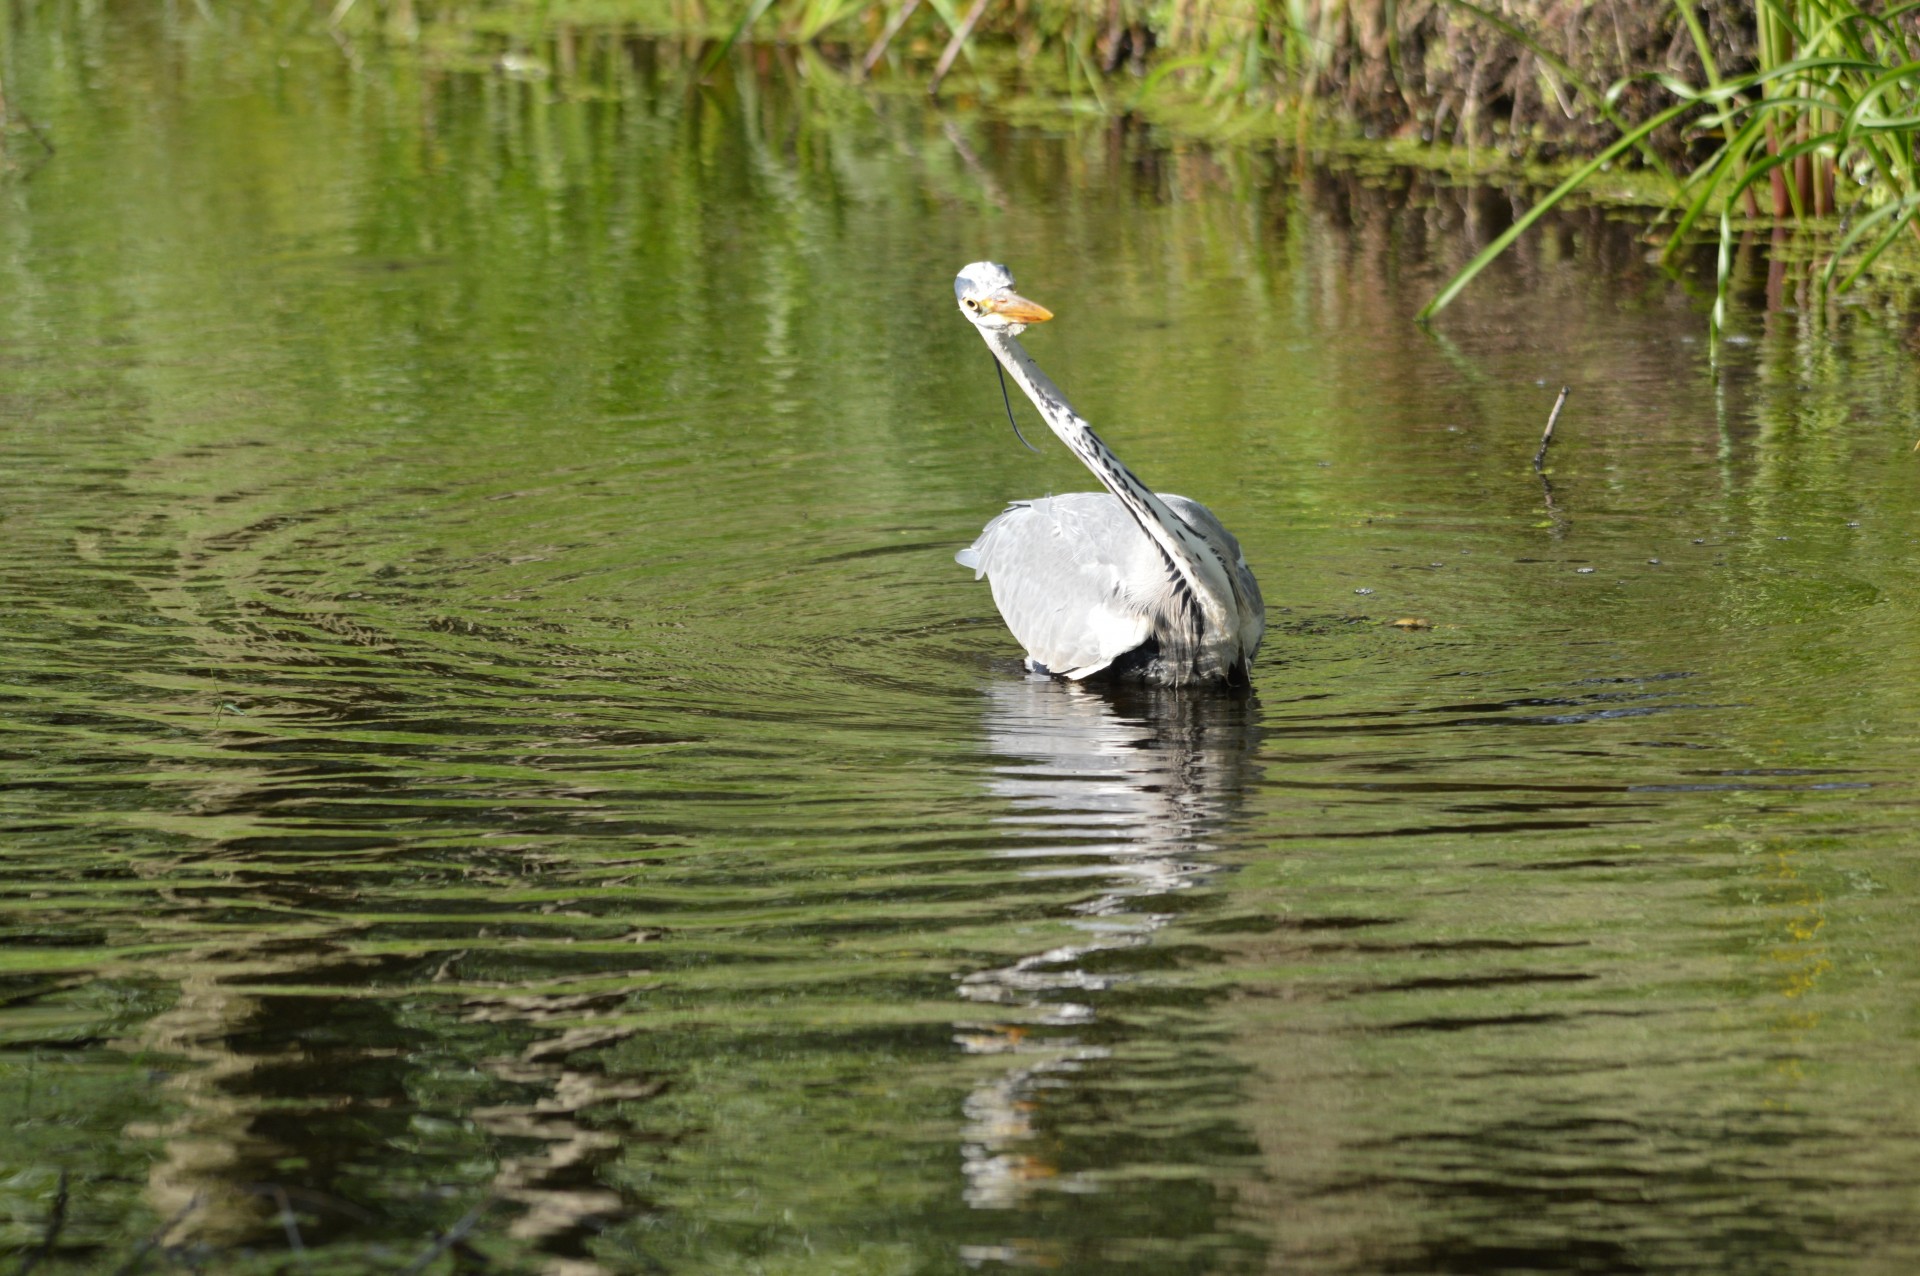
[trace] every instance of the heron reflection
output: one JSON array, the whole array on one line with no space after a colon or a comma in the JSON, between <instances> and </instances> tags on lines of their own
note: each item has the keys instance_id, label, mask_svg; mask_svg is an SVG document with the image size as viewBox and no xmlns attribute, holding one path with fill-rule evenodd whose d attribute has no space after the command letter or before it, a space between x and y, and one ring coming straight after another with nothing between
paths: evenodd
<instances>
[{"instance_id":1,"label":"heron reflection","mask_svg":"<svg viewBox=\"0 0 1920 1276\"><path fill-rule=\"evenodd\" d=\"M1154 903L1197 885L1211 872L1212 838L1239 804L1254 765L1258 734L1258 707L1250 697L1197 696L1146 686L1101 688L1031 677L987 687L986 748L996 758L987 789L1007 805L998 822L1017 843L999 854L1036 861L1028 873L1034 879L1088 878L1091 890L1071 911L1072 940L968 976L959 987L964 999L1005 1013L959 1026L956 1042L971 1054L1009 1056L1014 1065L977 1085L965 1103L963 1154L967 1203L979 1208L1011 1208L1039 1183L1057 1191L1089 1190L1091 1185L1060 1174L1040 1146L1034 1123L1045 1092L1108 1051L1079 1037L1073 1029L1098 1020L1098 993L1133 976L1087 969L1089 955L1149 943L1171 917Z\"/></svg>"}]
</instances>

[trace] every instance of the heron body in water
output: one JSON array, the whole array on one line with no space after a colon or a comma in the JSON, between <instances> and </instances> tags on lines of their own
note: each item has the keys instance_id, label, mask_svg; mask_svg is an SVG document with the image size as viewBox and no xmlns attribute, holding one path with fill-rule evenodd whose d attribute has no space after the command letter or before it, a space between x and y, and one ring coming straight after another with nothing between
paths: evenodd
<instances>
[{"instance_id":1,"label":"heron body in water","mask_svg":"<svg viewBox=\"0 0 1920 1276\"><path fill-rule=\"evenodd\" d=\"M1154 493L1114 455L1017 340L1026 327L1053 318L1050 311L1017 293L1009 270L994 262L977 262L963 268L954 282L958 306L1055 434L1107 489L1014 502L956 560L989 580L994 600L1010 630L1025 649L1028 670L1073 680L1101 677L1140 679L1160 684L1245 683L1265 628L1260 589L1235 539L1203 505L1183 496Z\"/></svg>"}]
</instances>

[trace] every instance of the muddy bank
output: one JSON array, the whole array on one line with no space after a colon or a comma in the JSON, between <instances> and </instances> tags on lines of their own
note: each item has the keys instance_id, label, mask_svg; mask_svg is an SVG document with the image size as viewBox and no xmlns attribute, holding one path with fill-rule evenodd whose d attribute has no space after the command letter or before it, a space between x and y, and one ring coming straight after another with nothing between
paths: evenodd
<instances>
[{"instance_id":1,"label":"muddy bank","mask_svg":"<svg viewBox=\"0 0 1920 1276\"><path fill-rule=\"evenodd\" d=\"M1377 135L1412 136L1431 141L1530 148L1593 148L1618 136L1602 105L1609 86L1631 77L1650 77L1625 89L1611 106L1619 119L1635 123L1674 101L1650 76L1661 73L1703 86L1708 78L1693 36L1675 5L1642 3L1570 3L1553 0L1487 0L1480 14L1448 2L1334 1L1313 5L1311 43L1320 47L1317 62L1281 80L1280 90L1307 100L1336 103L1341 114ZM1721 74L1751 70L1755 40L1751 7L1707 2L1694 10ZM1669 152L1684 148L1677 130L1660 139Z\"/></svg>"}]
</instances>

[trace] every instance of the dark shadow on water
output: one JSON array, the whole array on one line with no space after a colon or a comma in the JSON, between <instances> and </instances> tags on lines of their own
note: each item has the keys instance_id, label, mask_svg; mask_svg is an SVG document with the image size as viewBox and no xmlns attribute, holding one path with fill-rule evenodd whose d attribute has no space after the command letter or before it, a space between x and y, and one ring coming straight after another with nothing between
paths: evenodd
<instances>
[{"instance_id":1,"label":"dark shadow on water","mask_svg":"<svg viewBox=\"0 0 1920 1276\"><path fill-rule=\"evenodd\" d=\"M639 1135L623 1111L663 1091L664 1080L610 1068L601 1052L632 1034L632 1027L593 1024L621 1008L622 994L565 996L507 984L434 1009L392 998L263 995L263 983L351 984L357 965L336 939L246 955L208 950L184 955L175 1005L143 1026L135 1045L143 1055L179 1061L167 1080L173 1116L164 1127L137 1131L162 1145L147 1174L146 1197L160 1215L175 1220L159 1234L167 1252L216 1266L257 1246L275 1250L295 1236L305 1245L424 1247L472 1210L544 1261L569 1262L568 1271L598 1273L587 1244L605 1227L653 1208L631 1189L609 1186L608 1166Z\"/></svg>"}]
</instances>

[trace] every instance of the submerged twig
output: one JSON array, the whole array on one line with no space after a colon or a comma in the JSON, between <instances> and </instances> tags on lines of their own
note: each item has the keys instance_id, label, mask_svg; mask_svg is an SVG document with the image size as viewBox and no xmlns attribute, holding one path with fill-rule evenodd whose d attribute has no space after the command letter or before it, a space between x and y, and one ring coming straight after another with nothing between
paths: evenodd
<instances>
[{"instance_id":1,"label":"submerged twig","mask_svg":"<svg viewBox=\"0 0 1920 1276\"><path fill-rule=\"evenodd\" d=\"M1570 387L1563 386L1559 392L1544 429L1539 447L1533 459L1533 468L1542 488L1545 511L1550 521L1553 537L1557 539L1566 534L1566 520L1555 504L1552 486L1544 467L1544 462L1553 437L1556 423L1570 391Z\"/></svg>"},{"instance_id":2,"label":"submerged twig","mask_svg":"<svg viewBox=\"0 0 1920 1276\"><path fill-rule=\"evenodd\" d=\"M1532 462L1534 470L1539 473L1542 469L1548 450L1553 438L1556 423L1570 391L1570 387L1563 385L1553 406L1542 435L1540 444Z\"/></svg>"},{"instance_id":3,"label":"submerged twig","mask_svg":"<svg viewBox=\"0 0 1920 1276\"><path fill-rule=\"evenodd\" d=\"M1550 480L1544 472L1536 472L1542 487L1544 510L1548 517L1551 535L1555 539L1563 538L1566 531L1566 519L1555 503Z\"/></svg>"}]
</instances>

